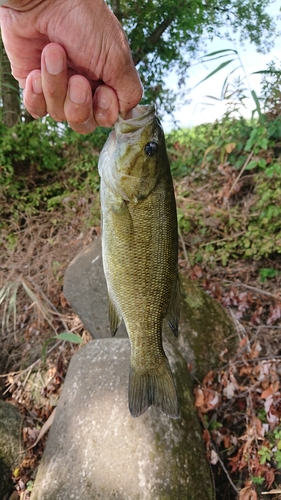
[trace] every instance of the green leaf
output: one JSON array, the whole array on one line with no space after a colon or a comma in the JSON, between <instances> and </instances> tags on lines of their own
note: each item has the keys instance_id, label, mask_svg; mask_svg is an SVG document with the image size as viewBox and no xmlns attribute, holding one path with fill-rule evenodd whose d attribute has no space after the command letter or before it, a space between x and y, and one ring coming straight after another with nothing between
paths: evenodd
<instances>
[{"instance_id":1,"label":"green leaf","mask_svg":"<svg viewBox=\"0 0 281 500\"><path fill-rule=\"evenodd\" d=\"M250 170L257 167L258 166L258 162L257 160L254 160L250 161L246 167L245 171L246 170Z\"/></svg>"},{"instance_id":2,"label":"green leaf","mask_svg":"<svg viewBox=\"0 0 281 500\"><path fill-rule=\"evenodd\" d=\"M257 484L259 485L263 484L263 483L265 480L266 479L260 476L252 476L251 479L253 483L253 484Z\"/></svg>"},{"instance_id":3,"label":"green leaf","mask_svg":"<svg viewBox=\"0 0 281 500\"><path fill-rule=\"evenodd\" d=\"M79 344L83 343L83 339L79 336L75 334L67 332L63 332L63 333L57 335L47 340L44 344L42 348L42 356L44 364L46 362L47 350L48 345L53 341L58 340L62 340L70 342Z\"/></svg>"},{"instance_id":4,"label":"green leaf","mask_svg":"<svg viewBox=\"0 0 281 500\"><path fill-rule=\"evenodd\" d=\"M267 278L274 278L279 274L278 271L273 268L262 268L259 270L260 278L261 282L264 283Z\"/></svg>"},{"instance_id":5,"label":"green leaf","mask_svg":"<svg viewBox=\"0 0 281 500\"><path fill-rule=\"evenodd\" d=\"M258 165L259 167L264 169L265 167L266 169L266 160L263 158L262 158L258 161Z\"/></svg>"},{"instance_id":6,"label":"green leaf","mask_svg":"<svg viewBox=\"0 0 281 500\"><path fill-rule=\"evenodd\" d=\"M55 337L52 339L57 339L64 340L70 342L79 344L83 343L83 339L78 335L72 333L64 332L60 334L59 334Z\"/></svg>"},{"instance_id":7,"label":"green leaf","mask_svg":"<svg viewBox=\"0 0 281 500\"><path fill-rule=\"evenodd\" d=\"M275 70L259 70L261 71L257 71L250 74L264 74L275 75L279 76L281 75L281 71Z\"/></svg>"},{"instance_id":8,"label":"green leaf","mask_svg":"<svg viewBox=\"0 0 281 500\"><path fill-rule=\"evenodd\" d=\"M220 50L207 54L204 56L205 58L208 57L212 57L218 54L227 53L235 53L237 56L238 52L234 49L223 49L221 50Z\"/></svg>"},{"instance_id":9,"label":"green leaf","mask_svg":"<svg viewBox=\"0 0 281 500\"><path fill-rule=\"evenodd\" d=\"M251 90L251 94L256 105L259 118L260 123L263 124L264 124L265 120L265 118L261 111L260 104L259 100L255 91L253 90Z\"/></svg>"},{"instance_id":10,"label":"green leaf","mask_svg":"<svg viewBox=\"0 0 281 500\"><path fill-rule=\"evenodd\" d=\"M262 446L260 450L259 449L258 454L260 457L260 464L265 464L265 463L270 461L272 453L272 451L268 448L266 446Z\"/></svg>"},{"instance_id":11,"label":"green leaf","mask_svg":"<svg viewBox=\"0 0 281 500\"><path fill-rule=\"evenodd\" d=\"M205 81L218 72L229 64L235 60L236 59L233 59L226 61L218 66L217 68L210 73L203 79L197 84L196 84L194 88L195 88L203 82Z\"/></svg>"}]
</instances>

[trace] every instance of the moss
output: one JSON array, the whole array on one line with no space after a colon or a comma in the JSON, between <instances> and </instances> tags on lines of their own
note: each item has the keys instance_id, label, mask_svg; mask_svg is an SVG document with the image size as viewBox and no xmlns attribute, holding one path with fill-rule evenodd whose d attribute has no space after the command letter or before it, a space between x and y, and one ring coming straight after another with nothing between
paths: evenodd
<instances>
[{"instance_id":1,"label":"moss","mask_svg":"<svg viewBox=\"0 0 281 500\"><path fill-rule=\"evenodd\" d=\"M183 296L181 311L179 334L179 339L174 339L165 329L165 336L168 340L185 357L186 361L192 365L194 374L200 381L211 370L219 367L222 363L220 356L221 352L227 348L226 359L232 355L236 348L236 336L233 335L235 330L232 321L227 313L217 301L211 297L194 282L183 277L181 278L182 298Z\"/></svg>"},{"instance_id":2,"label":"moss","mask_svg":"<svg viewBox=\"0 0 281 500\"><path fill-rule=\"evenodd\" d=\"M12 405L0 400L0 480L0 499L8 491L11 486L11 469L16 466L19 459L20 448L21 448L20 434L22 419L16 408L12 406Z\"/></svg>"},{"instance_id":3,"label":"moss","mask_svg":"<svg viewBox=\"0 0 281 500\"><path fill-rule=\"evenodd\" d=\"M159 485L159 491L153 492L153 496L160 500L178 500L179 498L183 500L214 500L215 496L213 486L209 465L206 459L206 455L202 439L201 429L197 413L194 406L191 381L188 373L186 369L186 365L181 358L176 356L173 358L170 353L169 358L173 371L176 376L177 393L181 410L181 419L166 419L167 433L172 433L174 439L169 438L169 446L166 448L165 435L165 428L162 421L161 427L157 427L157 420L154 420L153 437L155 445L155 455L153 461L160 457L165 457L165 467L161 461L157 481ZM167 484L166 492L163 496L163 484ZM204 490L200 490L201 485L204 485ZM167 346L164 347L168 351Z\"/></svg>"}]
</instances>

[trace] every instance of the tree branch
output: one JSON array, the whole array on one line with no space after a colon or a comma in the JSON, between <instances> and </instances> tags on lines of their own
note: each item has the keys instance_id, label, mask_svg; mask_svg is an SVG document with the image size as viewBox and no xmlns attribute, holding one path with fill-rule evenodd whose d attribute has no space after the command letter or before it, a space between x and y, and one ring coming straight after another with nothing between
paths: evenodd
<instances>
[{"instance_id":1,"label":"tree branch","mask_svg":"<svg viewBox=\"0 0 281 500\"><path fill-rule=\"evenodd\" d=\"M163 20L155 29L149 36L146 40L145 47L139 47L133 54L133 60L135 65L142 61L146 55L155 50L155 46L165 31L172 23L176 16L170 16ZM135 30L137 32L139 28L136 26L131 35L132 40L133 39Z\"/></svg>"}]
</instances>

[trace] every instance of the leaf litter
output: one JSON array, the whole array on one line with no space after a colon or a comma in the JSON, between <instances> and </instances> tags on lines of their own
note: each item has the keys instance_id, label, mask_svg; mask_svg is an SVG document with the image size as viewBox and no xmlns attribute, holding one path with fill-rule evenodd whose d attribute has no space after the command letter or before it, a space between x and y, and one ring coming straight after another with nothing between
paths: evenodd
<instances>
[{"instance_id":1,"label":"leaf litter","mask_svg":"<svg viewBox=\"0 0 281 500\"><path fill-rule=\"evenodd\" d=\"M263 295L263 290L254 285L248 290L243 290L243 284L232 282L230 288L228 282L221 278L214 278L213 272L195 269L190 271L190 275L200 276L202 285L208 293L221 302L229 311L234 322L239 340L237 352L230 361L219 369L209 372L200 384L198 380L194 389L195 404L203 426L203 435L209 461L215 470L214 474L225 475L224 492L218 490L218 498L236 498L242 500L262 498L261 495L272 492L272 498L280 498L277 486L281 484L281 389L280 385L281 365L280 332L281 328L279 310L280 302L278 289L269 294L276 298L274 302L268 294ZM221 352L221 361L225 352ZM229 274L225 268L224 275Z\"/></svg>"},{"instance_id":2,"label":"leaf litter","mask_svg":"<svg viewBox=\"0 0 281 500\"><path fill-rule=\"evenodd\" d=\"M91 340L78 317L73 313L62 292L64 271L69 263L99 232L99 227L88 228L83 221L89 217L90 205L78 204L79 208L75 213L39 213L32 215L24 214L8 228L1 229L0 288L0 315L1 319L0 332L1 345L0 358L0 397L18 408L24 419L22 431L23 450L20 463L14 465L11 477L14 490L10 497L25 500L29 499L39 462L42 456L46 440L46 434L51 424L63 383L71 357L80 346L73 343L73 333L83 344ZM44 361L44 350L47 356Z\"/></svg>"}]
</instances>

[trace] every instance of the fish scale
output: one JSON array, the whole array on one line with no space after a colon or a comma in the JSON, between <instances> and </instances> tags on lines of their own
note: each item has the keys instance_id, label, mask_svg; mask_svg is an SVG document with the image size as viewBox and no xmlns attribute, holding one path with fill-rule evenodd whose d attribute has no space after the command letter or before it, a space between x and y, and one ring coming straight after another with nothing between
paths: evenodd
<instances>
[{"instance_id":1,"label":"fish scale","mask_svg":"<svg viewBox=\"0 0 281 500\"><path fill-rule=\"evenodd\" d=\"M175 386L170 367L162 346L162 325L165 318L176 336L180 304L177 263L178 244L176 207L173 186L162 127L155 115L154 106L138 106L129 120L118 119L101 153L99 161L99 171L101 178L102 246L104 268L109 298L109 317L112 334L115 334L123 317L131 343L131 364L129 382L129 406L132 416L136 417L143 413L150 405L154 405L171 417L177 417L179 413Z\"/></svg>"}]
</instances>

